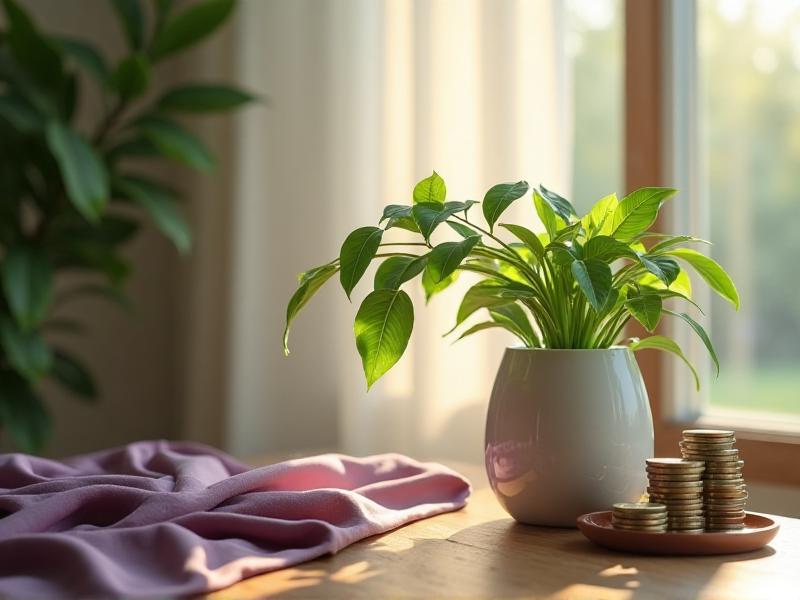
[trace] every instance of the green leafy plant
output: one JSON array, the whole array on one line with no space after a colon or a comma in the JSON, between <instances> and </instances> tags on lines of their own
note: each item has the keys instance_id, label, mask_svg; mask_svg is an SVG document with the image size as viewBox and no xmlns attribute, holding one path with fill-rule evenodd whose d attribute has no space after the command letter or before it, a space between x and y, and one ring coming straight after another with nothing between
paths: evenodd
<instances>
[{"instance_id":1,"label":"green leafy plant","mask_svg":"<svg viewBox=\"0 0 800 600\"><path fill-rule=\"evenodd\" d=\"M148 7L136 0L111 0L108 4L117 16L127 43L127 54L114 62L83 40L50 35L38 29L28 14L13 0L2 0L6 25L0 28L0 323L0 425L23 450L37 450L48 438L51 422L38 390L41 379L50 376L83 399L93 399L98 392L88 369L67 350L49 343L50 331L81 331L81 324L57 316L58 307L79 297L95 294L124 304L123 285L132 270L120 248L138 232L142 215L148 215L182 253L191 249L191 234L178 206L178 193L169 186L138 172L129 159L162 161L167 158L201 170L213 169L214 159L202 143L173 117L181 113L200 113L237 108L253 99L249 94L228 85L205 83L181 84L159 94L149 94L153 72L166 60L199 42L226 21L234 8L234 0L203 0L178 11L171 0L154 0ZM86 85L96 87L103 105L91 126L81 131L74 121ZM61 273L77 272L70 287L54 287Z\"/></svg>"},{"instance_id":2,"label":"green leafy plant","mask_svg":"<svg viewBox=\"0 0 800 600\"><path fill-rule=\"evenodd\" d=\"M374 276L373 291L366 296L356 314L354 329L368 388L401 358L412 332L414 317L412 301L402 285L419 276L427 300L452 284L461 272L473 273L480 279L466 291L449 334L462 330L458 339L491 328L505 329L531 348L600 349L627 342L633 350L656 349L674 353L690 367L699 388L698 374L675 341L661 335L622 341L623 329L632 318L653 333L664 315L680 319L698 335L707 348L718 372L719 365L712 343L702 326L686 313L674 311L663 305L668 299L695 305L686 268L693 268L712 289L739 310L739 297L733 282L719 264L689 246L708 242L686 235L667 235L651 231L663 203L677 192L668 188L641 188L619 201L614 193L601 199L581 218L568 200L541 186L532 192L533 208L545 231L538 233L523 225L499 222L504 210L530 192L527 181L497 184L486 193L481 206L484 225L469 212L478 201L447 201L445 181L435 172L414 187L412 205L388 205L378 224L354 230L344 241L339 258L299 275L299 286L287 306L284 351L288 354L288 333L293 320L319 288L338 272L348 298L373 259L383 259ZM384 233L397 227L416 237L415 241L383 243ZM433 244L432 233L442 226L458 239ZM468 327L467 319L481 310L488 319Z\"/></svg>"}]
</instances>

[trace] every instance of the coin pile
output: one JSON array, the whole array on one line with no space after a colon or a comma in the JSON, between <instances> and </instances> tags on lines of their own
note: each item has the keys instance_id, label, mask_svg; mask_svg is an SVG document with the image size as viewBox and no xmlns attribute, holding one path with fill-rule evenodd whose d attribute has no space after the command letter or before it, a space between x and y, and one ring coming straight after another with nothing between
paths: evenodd
<instances>
[{"instance_id":1,"label":"coin pile","mask_svg":"<svg viewBox=\"0 0 800 600\"><path fill-rule=\"evenodd\" d=\"M665 505L667 510L667 529L686 533L703 532L705 525L703 506L703 481L704 463L700 461L688 460L676 458L652 458L646 460L648 481L649 485L647 489L650 501Z\"/></svg>"},{"instance_id":2,"label":"coin pile","mask_svg":"<svg viewBox=\"0 0 800 600\"><path fill-rule=\"evenodd\" d=\"M655 533L665 532L667 528L667 510L664 504L642 502L638 503L617 503L612 506L612 524L614 528Z\"/></svg>"},{"instance_id":3,"label":"coin pile","mask_svg":"<svg viewBox=\"0 0 800 600\"><path fill-rule=\"evenodd\" d=\"M739 459L738 450L734 447L735 439L733 431L696 429L683 431L683 439L680 443L682 456L686 459L704 462L705 468L703 475L704 483L704 509L706 517L706 529L711 530L735 530L744 528L745 505L748 495L742 473L743 461Z\"/></svg>"}]
</instances>

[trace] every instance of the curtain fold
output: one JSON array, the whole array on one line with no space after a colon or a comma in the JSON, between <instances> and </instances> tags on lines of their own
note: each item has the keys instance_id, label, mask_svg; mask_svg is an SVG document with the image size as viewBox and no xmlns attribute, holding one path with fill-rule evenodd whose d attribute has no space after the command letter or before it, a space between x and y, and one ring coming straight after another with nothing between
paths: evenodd
<instances>
[{"instance_id":1,"label":"curtain fold","mask_svg":"<svg viewBox=\"0 0 800 600\"><path fill-rule=\"evenodd\" d=\"M467 276L425 306L423 294L414 284L415 328L409 348L397 366L367 394L351 327L358 303L370 287L373 270L368 271L349 304L334 279L309 303L292 328L290 358L284 358L280 346L285 306L296 285L296 273L335 257L346 234L358 226L376 224L385 203L409 203L414 183L435 169L446 179L449 199L480 199L493 183L523 179L568 191L568 138L563 134L567 107L560 33L564 23L556 0L344 0L321 3L314 0L266 0L240 4L236 36L238 78L269 98L264 110L250 110L240 119L234 149L236 183L233 220L227 380L224 432L227 449L240 455L304 449L334 448L358 454L395 449L415 456L479 460L482 453L483 422L494 374L508 339L504 334L477 336L454 345L441 334L450 328L462 293L471 284ZM519 200L508 215L537 226L531 201Z\"/></svg>"}]
</instances>

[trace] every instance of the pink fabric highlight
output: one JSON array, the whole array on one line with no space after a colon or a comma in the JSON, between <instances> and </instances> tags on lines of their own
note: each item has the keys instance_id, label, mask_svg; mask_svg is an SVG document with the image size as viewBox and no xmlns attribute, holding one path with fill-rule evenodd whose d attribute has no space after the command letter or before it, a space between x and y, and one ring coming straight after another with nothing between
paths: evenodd
<instances>
[{"instance_id":1,"label":"pink fabric highlight","mask_svg":"<svg viewBox=\"0 0 800 600\"><path fill-rule=\"evenodd\" d=\"M192 443L156 441L146 442L58 461L20 454L0 455L0 597L144 597L185 595L217 590L250 576L291 566L341 549L358 540L396 528L413 521L463 507L470 492L469 482L452 470L434 463L420 463L396 453L360 458L331 454L299 459L253 469L215 449Z\"/></svg>"}]
</instances>

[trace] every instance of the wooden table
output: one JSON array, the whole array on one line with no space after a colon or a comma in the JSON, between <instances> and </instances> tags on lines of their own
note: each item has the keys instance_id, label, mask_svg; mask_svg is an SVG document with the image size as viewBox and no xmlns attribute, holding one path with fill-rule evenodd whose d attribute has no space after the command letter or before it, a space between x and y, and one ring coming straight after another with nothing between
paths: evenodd
<instances>
[{"instance_id":1,"label":"wooden table","mask_svg":"<svg viewBox=\"0 0 800 600\"><path fill-rule=\"evenodd\" d=\"M467 475L477 488L465 509L424 520L352 545L336 555L318 559L293 568L257 576L209 596L215 599L285 598L353 599L410 598L543 598L579 600L674 598L728 599L733 598L783 600L800 597L800 520L776 517L782 527L773 543L760 551L739 555L708 557L655 557L613 552L591 544L576 530L532 527L517 524L499 507L480 472L458 464L456 468Z\"/></svg>"}]
</instances>

